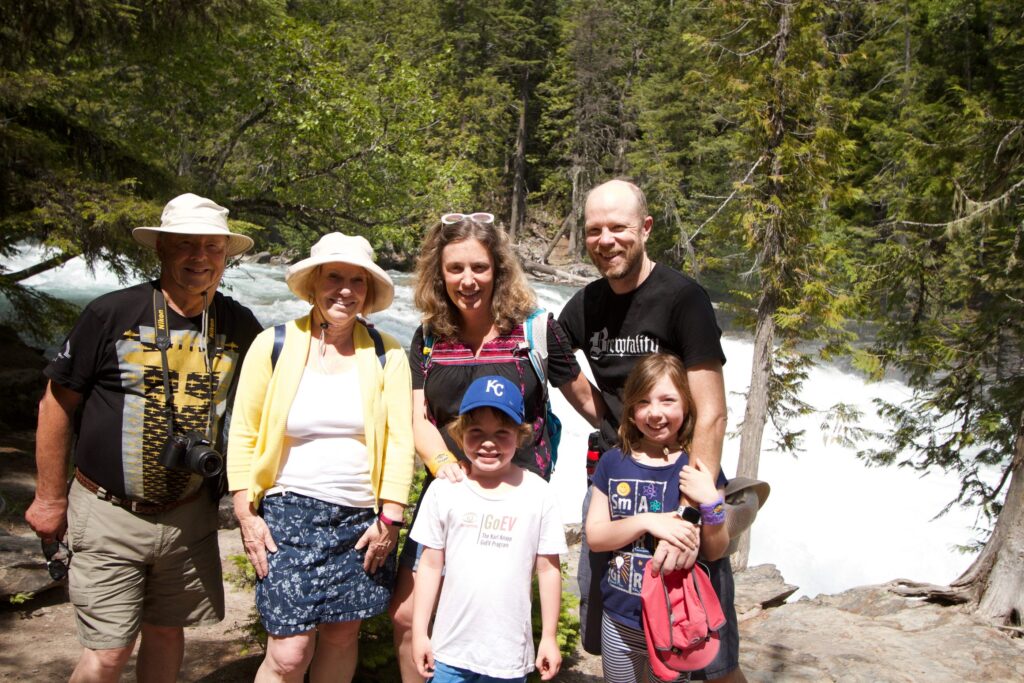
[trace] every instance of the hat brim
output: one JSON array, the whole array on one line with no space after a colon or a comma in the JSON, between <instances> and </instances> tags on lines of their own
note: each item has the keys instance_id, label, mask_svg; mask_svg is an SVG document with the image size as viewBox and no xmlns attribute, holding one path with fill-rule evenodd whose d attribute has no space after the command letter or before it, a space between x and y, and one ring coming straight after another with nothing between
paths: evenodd
<instances>
[{"instance_id":1,"label":"hat brim","mask_svg":"<svg viewBox=\"0 0 1024 683\"><path fill-rule=\"evenodd\" d=\"M511 408L502 404L487 400L482 400L461 404L459 414L461 415L478 408L487 407L503 412L518 424L522 424L524 420L524 416L520 414L516 414Z\"/></svg>"},{"instance_id":2,"label":"hat brim","mask_svg":"<svg viewBox=\"0 0 1024 683\"><path fill-rule=\"evenodd\" d=\"M708 634L708 639L699 646L694 648L683 648L680 653L673 656L675 666L666 668L676 674L685 671L690 672L701 671L711 664L718 655L720 650L720 631L714 631ZM679 669L675 670L677 665Z\"/></svg>"},{"instance_id":3,"label":"hat brim","mask_svg":"<svg viewBox=\"0 0 1024 683\"><path fill-rule=\"evenodd\" d=\"M735 552L738 546L739 536L752 525L758 513L770 494L770 486L767 482L745 477L736 477L728 482L725 493L726 505L726 524L730 539L726 552L727 555Z\"/></svg>"},{"instance_id":4,"label":"hat brim","mask_svg":"<svg viewBox=\"0 0 1024 683\"><path fill-rule=\"evenodd\" d=\"M303 301L308 301L312 291L310 280L316 268L329 263L342 263L362 267L374 279L373 299L365 302L361 313L366 315L384 310L392 306L394 295L394 284L386 272L370 259L354 258L334 253L321 256L312 256L297 262L289 267L285 278L290 291Z\"/></svg>"},{"instance_id":5,"label":"hat brim","mask_svg":"<svg viewBox=\"0 0 1024 683\"><path fill-rule=\"evenodd\" d=\"M228 238L226 250L226 255L230 257L242 254L251 249L254 244L253 239L245 235L227 232L217 228L202 226L181 226L171 229L156 227L137 227L132 230L132 235L136 242L151 249L156 250L158 235L162 233L193 235L203 235L224 236Z\"/></svg>"}]
</instances>

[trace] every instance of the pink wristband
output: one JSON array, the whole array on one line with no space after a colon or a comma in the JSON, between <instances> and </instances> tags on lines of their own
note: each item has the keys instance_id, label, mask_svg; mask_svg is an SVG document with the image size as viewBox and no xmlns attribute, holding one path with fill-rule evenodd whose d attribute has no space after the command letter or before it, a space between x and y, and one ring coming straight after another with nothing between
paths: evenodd
<instances>
[{"instance_id":1,"label":"pink wristband","mask_svg":"<svg viewBox=\"0 0 1024 683\"><path fill-rule=\"evenodd\" d=\"M402 520L393 520L386 516L382 510L377 517L381 522L387 526L396 528L400 529L404 527L405 523L404 519Z\"/></svg>"}]
</instances>

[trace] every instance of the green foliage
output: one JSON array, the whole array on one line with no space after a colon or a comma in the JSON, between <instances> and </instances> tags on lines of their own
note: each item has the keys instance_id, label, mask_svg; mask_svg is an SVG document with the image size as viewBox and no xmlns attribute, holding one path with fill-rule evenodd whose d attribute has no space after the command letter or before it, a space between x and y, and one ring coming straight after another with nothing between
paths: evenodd
<instances>
[{"instance_id":1,"label":"green foliage","mask_svg":"<svg viewBox=\"0 0 1024 683\"><path fill-rule=\"evenodd\" d=\"M526 182L530 212L545 231L568 216L577 255L583 193L610 175L634 176L646 190L656 225L647 247L657 260L686 270L723 290L740 325L771 322L775 330L767 417L780 429L782 449L798 449L806 435L787 431L786 422L810 409L798 397L811 360L851 354L854 366L876 380L897 369L915 391L910 404L880 406L892 425L884 446L863 454L874 462L957 470L964 480L960 501L997 514L1024 401L1024 265L1024 122L1024 41L1019 4L1008 0L917 0L869 2L790 0L768 3L643 0L275 0L35 2L0 0L0 258L25 241L40 246L53 265L79 255L129 280L154 273L154 255L131 240L131 227L155 224L165 201L184 190L205 194L231 208L234 228L254 235L259 248L304 250L327 230L363 234L379 249L412 258L426 229L443 210L485 209L507 218L515 182ZM0 291L19 327L50 338L69 325L72 308L23 285L27 275L0 266ZM822 417L826 437L848 444L866 438L855 414L837 406ZM866 323L875 344L855 346L850 320ZM522 139L526 169L517 169L516 139ZM526 130L516 137L523 106Z\"/></svg>"},{"instance_id":2,"label":"green foliage","mask_svg":"<svg viewBox=\"0 0 1024 683\"><path fill-rule=\"evenodd\" d=\"M579 599L573 594L563 590L561 597L559 617L556 636L563 661L575 655L580 636L580 623L577 615L578 611ZM542 632L542 624L537 576L534 576L532 582L532 612L531 616L534 642L539 642ZM567 567L564 562L561 567L563 583L574 578L567 576ZM528 681L539 681L541 676L535 671L530 674Z\"/></svg>"},{"instance_id":3,"label":"green foliage","mask_svg":"<svg viewBox=\"0 0 1024 683\"><path fill-rule=\"evenodd\" d=\"M246 590L254 589L257 582L257 576L254 568L246 555L243 553L230 555L226 558L230 564L232 569L229 571L225 572L225 581L239 589Z\"/></svg>"},{"instance_id":4,"label":"green foliage","mask_svg":"<svg viewBox=\"0 0 1024 683\"><path fill-rule=\"evenodd\" d=\"M914 392L908 403L878 406L893 427L885 436L886 446L861 453L873 462L925 470L935 465L960 474L962 486L957 503L977 506L991 520L999 514L1024 404L1024 284L1021 195L1024 153L1018 122L1024 99L1020 68L1024 63L1024 42L1017 13L1003 2L918 2L874 7L860 18L872 38L862 43L858 81L863 90L857 103L861 116L851 134L863 139L860 168L864 193L849 204L851 215L865 225L861 272L862 285L875 304L869 312L879 321L878 344L860 356L861 365L875 374L890 366L901 370Z\"/></svg>"},{"instance_id":5,"label":"green foliage","mask_svg":"<svg viewBox=\"0 0 1024 683\"><path fill-rule=\"evenodd\" d=\"M9 604L14 605L22 605L33 599L35 596L35 592L20 592L9 596Z\"/></svg>"},{"instance_id":6,"label":"green foliage","mask_svg":"<svg viewBox=\"0 0 1024 683\"><path fill-rule=\"evenodd\" d=\"M255 569L246 555L244 553L231 555L226 558L232 568L224 573L224 579L231 585L240 590L252 592L255 588L257 581ZM246 620L234 629L241 633L243 641L241 654L249 654L253 645L257 645L261 650L266 651L267 634L260 620L258 611L254 604L249 610Z\"/></svg>"}]
</instances>

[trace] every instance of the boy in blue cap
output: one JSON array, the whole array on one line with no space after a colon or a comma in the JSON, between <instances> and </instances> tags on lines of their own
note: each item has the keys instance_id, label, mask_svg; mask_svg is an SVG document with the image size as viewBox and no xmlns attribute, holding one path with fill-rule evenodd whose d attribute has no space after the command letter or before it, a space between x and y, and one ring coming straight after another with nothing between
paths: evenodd
<instances>
[{"instance_id":1,"label":"boy in blue cap","mask_svg":"<svg viewBox=\"0 0 1024 683\"><path fill-rule=\"evenodd\" d=\"M457 420L449 428L449 433L462 444L469 461L464 481L434 480L423 500L410 536L423 546L415 585L413 623L413 652L420 674L439 683L501 681L525 681L528 673L536 667L543 681L552 679L560 669L561 657L556 637L561 591L559 554L568 552L554 493L543 479L511 463L517 447L531 432L524 423L523 394L517 385L497 375L475 379L464 395ZM542 635L535 658L532 638L530 584L534 570L538 576L542 621ZM440 594L432 637L428 633L431 614L440 588Z\"/></svg>"}]
</instances>

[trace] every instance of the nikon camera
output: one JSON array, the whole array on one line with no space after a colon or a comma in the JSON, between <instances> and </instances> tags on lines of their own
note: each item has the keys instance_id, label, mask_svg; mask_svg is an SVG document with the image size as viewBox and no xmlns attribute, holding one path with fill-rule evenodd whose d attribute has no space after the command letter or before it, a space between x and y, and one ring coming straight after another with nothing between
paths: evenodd
<instances>
[{"instance_id":1,"label":"nikon camera","mask_svg":"<svg viewBox=\"0 0 1024 683\"><path fill-rule=\"evenodd\" d=\"M168 469L195 473L207 478L216 477L222 473L224 466L224 457L212 447L211 443L203 434L194 431L183 435L176 434L169 437L165 444L160 457L161 464Z\"/></svg>"}]
</instances>

